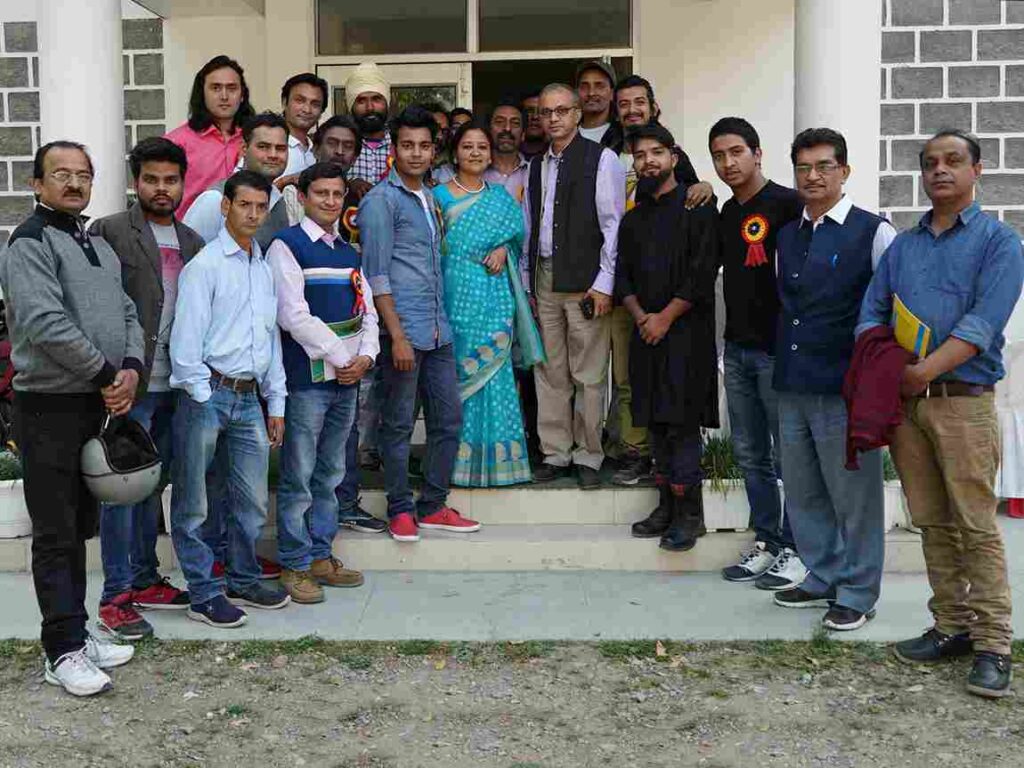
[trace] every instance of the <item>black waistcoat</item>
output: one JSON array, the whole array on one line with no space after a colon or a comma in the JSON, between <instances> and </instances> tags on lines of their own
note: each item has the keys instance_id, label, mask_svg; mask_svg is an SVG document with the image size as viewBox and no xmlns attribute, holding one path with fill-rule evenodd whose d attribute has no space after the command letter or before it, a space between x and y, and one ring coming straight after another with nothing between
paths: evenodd
<instances>
[{"instance_id":1,"label":"black waistcoat","mask_svg":"<svg viewBox=\"0 0 1024 768\"><path fill-rule=\"evenodd\" d=\"M598 166L604 147L577 134L576 138L564 149L558 167L554 204L552 249L553 288L555 292L583 292L589 290L597 276L604 239L600 228L596 203L596 190ZM533 288L536 291L536 269L539 256L539 241L542 213L542 154L532 159L530 167L529 194L531 233L528 252Z\"/></svg>"}]
</instances>

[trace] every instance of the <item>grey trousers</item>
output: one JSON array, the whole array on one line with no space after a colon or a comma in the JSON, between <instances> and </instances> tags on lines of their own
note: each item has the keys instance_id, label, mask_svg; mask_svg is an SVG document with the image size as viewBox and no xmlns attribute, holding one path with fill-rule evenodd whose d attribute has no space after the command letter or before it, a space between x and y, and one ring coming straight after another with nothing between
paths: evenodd
<instances>
[{"instance_id":1,"label":"grey trousers","mask_svg":"<svg viewBox=\"0 0 1024 768\"><path fill-rule=\"evenodd\" d=\"M870 611L878 599L884 562L885 537L882 456L878 450L860 455L860 470L845 470L846 407L841 395L779 393L779 425L786 506L798 552L809 572L801 588L813 594L823 594L835 589L837 604L863 612Z\"/></svg>"}]
</instances>

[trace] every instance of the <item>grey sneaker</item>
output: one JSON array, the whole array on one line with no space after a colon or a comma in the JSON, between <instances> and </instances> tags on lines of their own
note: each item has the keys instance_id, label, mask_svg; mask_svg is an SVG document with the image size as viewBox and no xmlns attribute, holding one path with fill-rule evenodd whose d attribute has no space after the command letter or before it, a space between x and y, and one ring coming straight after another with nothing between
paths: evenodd
<instances>
[{"instance_id":1,"label":"grey sneaker","mask_svg":"<svg viewBox=\"0 0 1024 768\"><path fill-rule=\"evenodd\" d=\"M109 690L113 687L110 677L104 672L88 657L85 646L78 650L64 654L52 664L47 660L45 664L44 678L47 683L63 687L65 691L75 696L83 697L95 695Z\"/></svg>"},{"instance_id":2,"label":"grey sneaker","mask_svg":"<svg viewBox=\"0 0 1024 768\"><path fill-rule=\"evenodd\" d=\"M261 583L257 583L243 591L228 590L227 597L230 602L237 606L248 606L271 610L283 608L291 601L291 595L281 586L271 586Z\"/></svg>"},{"instance_id":3,"label":"grey sneaker","mask_svg":"<svg viewBox=\"0 0 1024 768\"><path fill-rule=\"evenodd\" d=\"M777 591L795 588L803 582L807 575L808 571L795 551L785 546L780 552L768 570L755 581L755 586L759 589L770 591Z\"/></svg>"},{"instance_id":4,"label":"grey sneaker","mask_svg":"<svg viewBox=\"0 0 1024 768\"><path fill-rule=\"evenodd\" d=\"M771 568L777 557L767 549L765 542L755 541L752 547L742 554L738 563L722 569L722 576L725 580L733 582L749 582L757 579Z\"/></svg>"},{"instance_id":5,"label":"grey sneaker","mask_svg":"<svg viewBox=\"0 0 1024 768\"><path fill-rule=\"evenodd\" d=\"M638 484L641 479L650 477L652 465L650 458L632 454L623 458L620 464L620 468L613 474L612 483L616 485L631 486Z\"/></svg>"}]
</instances>

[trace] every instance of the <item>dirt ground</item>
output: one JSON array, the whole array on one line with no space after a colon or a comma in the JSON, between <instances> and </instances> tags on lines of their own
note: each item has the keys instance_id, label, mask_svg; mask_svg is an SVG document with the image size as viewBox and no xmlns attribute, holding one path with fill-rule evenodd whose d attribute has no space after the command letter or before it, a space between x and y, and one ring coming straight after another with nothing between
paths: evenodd
<instances>
[{"instance_id":1,"label":"dirt ground","mask_svg":"<svg viewBox=\"0 0 1024 768\"><path fill-rule=\"evenodd\" d=\"M38 645L11 641L0 642L0 766L260 766L322 766L351 768L474 767L524 768L650 766L765 767L1024 766L1024 710L1015 696L993 703L964 693L967 662L926 669L899 664L882 645L840 643L821 637L806 643L680 644L655 642L451 644L417 641L397 643L327 643L312 638L286 643L151 642L140 646L134 662L114 672L115 690L92 700L78 700L42 682Z\"/></svg>"}]
</instances>

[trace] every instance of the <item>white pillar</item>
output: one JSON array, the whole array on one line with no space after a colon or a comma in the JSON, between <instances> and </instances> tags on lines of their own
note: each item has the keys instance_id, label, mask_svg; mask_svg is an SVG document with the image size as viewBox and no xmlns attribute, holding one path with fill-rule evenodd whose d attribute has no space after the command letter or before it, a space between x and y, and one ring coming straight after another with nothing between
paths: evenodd
<instances>
[{"instance_id":1,"label":"white pillar","mask_svg":"<svg viewBox=\"0 0 1024 768\"><path fill-rule=\"evenodd\" d=\"M86 213L93 217L107 215L124 209L126 197L123 97L121 0L39 0L38 33L39 38L41 133L42 143L62 138L86 144L93 162L95 175L91 201Z\"/></svg>"},{"instance_id":2,"label":"white pillar","mask_svg":"<svg viewBox=\"0 0 1024 768\"><path fill-rule=\"evenodd\" d=\"M879 193L880 88L881 49L881 6L876 0L796 0L795 73L795 131L813 127L829 127L841 132L847 140L852 173L846 189L857 205L871 211L878 211Z\"/></svg>"}]
</instances>

